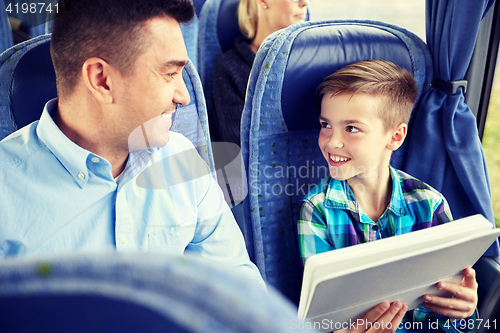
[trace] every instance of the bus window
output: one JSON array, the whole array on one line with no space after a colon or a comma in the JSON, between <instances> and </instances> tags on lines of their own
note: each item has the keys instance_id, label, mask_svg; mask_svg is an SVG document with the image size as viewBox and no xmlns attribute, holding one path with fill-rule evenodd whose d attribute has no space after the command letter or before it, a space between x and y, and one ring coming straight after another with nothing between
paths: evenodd
<instances>
[{"instance_id":1,"label":"bus window","mask_svg":"<svg viewBox=\"0 0 500 333\"><path fill-rule=\"evenodd\" d=\"M493 208L496 226L500 227L500 186L493 186L496 184L500 184L500 127L500 73L498 69L495 72L488 110L483 137L482 143L488 168L492 193Z\"/></svg>"},{"instance_id":2,"label":"bus window","mask_svg":"<svg viewBox=\"0 0 500 333\"><path fill-rule=\"evenodd\" d=\"M334 1L324 0L311 1L309 6L313 20L342 19L376 20L393 24L403 27L418 35L421 39L425 41L425 1L419 0L408 0L404 1L398 0L381 0L377 1L367 0L338 0Z\"/></svg>"}]
</instances>

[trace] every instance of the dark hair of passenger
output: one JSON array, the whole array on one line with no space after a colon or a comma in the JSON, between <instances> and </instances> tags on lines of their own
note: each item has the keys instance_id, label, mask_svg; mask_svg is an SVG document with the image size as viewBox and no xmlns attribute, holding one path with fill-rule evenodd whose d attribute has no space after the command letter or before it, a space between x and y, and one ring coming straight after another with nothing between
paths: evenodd
<instances>
[{"instance_id":1,"label":"dark hair of passenger","mask_svg":"<svg viewBox=\"0 0 500 333\"><path fill-rule=\"evenodd\" d=\"M58 11L54 20L51 41L51 54L56 74L58 95L70 95L74 90L80 76L84 62L88 59L94 57L101 58L118 69L122 75L126 76L133 73L135 60L148 46L147 32L143 28L146 21L152 18L166 16L174 19L180 23L189 22L194 16L194 7L191 0L146 0L142 1L132 0L59 0Z\"/></svg>"},{"instance_id":2,"label":"dark hair of passenger","mask_svg":"<svg viewBox=\"0 0 500 333\"><path fill-rule=\"evenodd\" d=\"M386 131L393 128L402 123L408 124L412 110L418 96L418 89L412 74L391 62L382 60L368 60L354 63L346 66L325 78L321 84L317 87L317 97L319 105L325 95L334 96L344 94L349 94L353 96L360 93L385 99L380 105L378 113L384 124L384 128Z\"/></svg>"}]
</instances>

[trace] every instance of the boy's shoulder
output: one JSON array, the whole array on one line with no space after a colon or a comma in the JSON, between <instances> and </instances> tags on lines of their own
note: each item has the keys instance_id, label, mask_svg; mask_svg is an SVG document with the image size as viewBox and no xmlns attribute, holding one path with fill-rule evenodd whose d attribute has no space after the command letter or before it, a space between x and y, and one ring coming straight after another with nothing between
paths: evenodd
<instances>
[{"instance_id":1,"label":"boy's shoulder","mask_svg":"<svg viewBox=\"0 0 500 333\"><path fill-rule=\"evenodd\" d=\"M435 200L440 201L444 198L442 194L438 191L428 184L414 177L403 171L398 169L394 169L398 176L403 195L408 202L408 200L412 201Z\"/></svg>"},{"instance_id":2,"label":"boy's shoulder","mask_svg":"<svg viewBox=\"0 0 500 333\"><path fill-rule=\"evenodd\" d=\"M301 201L304 202L304 201L312 203L315 205L319 202L323 202L325 199L326 193L329 186L330 182L333 179L329 176L324 178L318 183L313 187L308 192Z\"/></svg>"}]
</instances>

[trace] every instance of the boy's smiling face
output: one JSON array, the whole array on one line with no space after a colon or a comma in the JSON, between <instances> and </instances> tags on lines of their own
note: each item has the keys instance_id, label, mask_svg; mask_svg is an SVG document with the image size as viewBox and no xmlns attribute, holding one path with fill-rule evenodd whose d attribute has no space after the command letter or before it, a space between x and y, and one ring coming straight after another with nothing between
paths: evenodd
<instances>
[{"instance_id":1,"label":"boy's smiling face","mask_svg":"<svg viewBox=\"0 0 500 333\"><path fill-rule=\"evenodd\" d=\"M330 173L333 179L346 180L356 176L361 177L372 176L376 177L378 171L388 167L392 151L398 148L400 144L394 147L394 130L385 131L382 119L378 116L378 111L384 101L383 98L360 93L354 95L344 94L333 96L327 93L322 99L320 120L321 128L318 142L321 150L329 165Z\"/></svg>"}]
</instances>

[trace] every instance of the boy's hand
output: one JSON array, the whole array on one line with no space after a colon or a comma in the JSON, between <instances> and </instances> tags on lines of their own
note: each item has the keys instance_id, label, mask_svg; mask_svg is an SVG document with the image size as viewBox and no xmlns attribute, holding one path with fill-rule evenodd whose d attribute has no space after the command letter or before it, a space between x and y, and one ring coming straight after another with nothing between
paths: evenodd
<instances>
[{"instance_id":1,"label":"boy's hand","mask_svg":"<svg viewBox=\"0 0 500 333\"><path fill-rule=\"evenodd\" d=\"M449 317L459 319L468 318L474 313L478 300L477 291L478 285L475 278L475 271L471 268L464 269L464 277L460 284L449 282L439 282L437 285L438 289L448 291L453 294L452 298L439 297L427 294L423 296L424 306L431 311Z\"/></svg>"},{"instance_id":2,"label":"boy's hand","mask_svg":"<svg viewBox=\"0 0 500 333\"><path fill-rule=\"evenodd\" d=\"M369 333L391 333L395 332L408 309L407 305L395 300L391 305L387 302L382 302L364 314L362 318L359 319L355 322L360 323L356 329L350 330L342 330L336 331L333 333L342 333L346 332L355 333L360 333L364 332Z\"/></svg>"}]
</instances>

